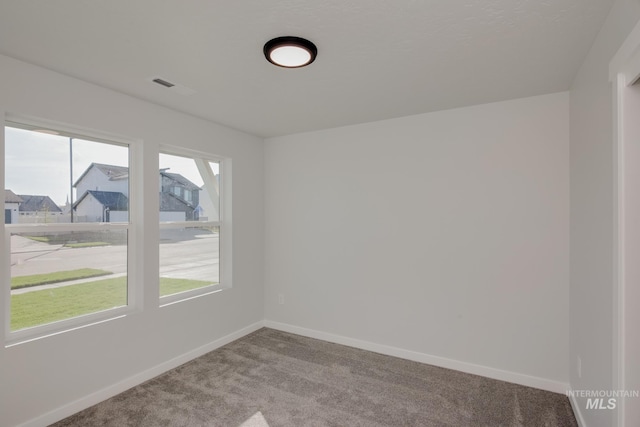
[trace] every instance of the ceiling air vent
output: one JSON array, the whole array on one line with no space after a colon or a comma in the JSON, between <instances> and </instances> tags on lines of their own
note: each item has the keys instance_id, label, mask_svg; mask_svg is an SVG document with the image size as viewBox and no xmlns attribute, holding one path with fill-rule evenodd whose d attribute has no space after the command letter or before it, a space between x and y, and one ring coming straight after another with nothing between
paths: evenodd
<instances>
[{"instance_id":1,"label":"ceiling air vent","mask_svg":"<svg viewBox=\"0 0 640 427\"><path fill-rule=\"evenodd\" d=\"M170 88L176 86L172 83L167 81L160 78L154 78L152 81L163 86Z\"/></svg>"},{"instance_id":2,"label":"ceiling air vent","mask_svg":"<svg viewBox=\"0 0 640 427\"><path fill-rule=\"evenodd\" d=\"M148 81L164 87L174 92L178 93L182 95L191 95L196 92L192 89L182 85L174 83L164 78L157 76L153 76L149 78L148 77Z\"/></svg>"}]
</instances>

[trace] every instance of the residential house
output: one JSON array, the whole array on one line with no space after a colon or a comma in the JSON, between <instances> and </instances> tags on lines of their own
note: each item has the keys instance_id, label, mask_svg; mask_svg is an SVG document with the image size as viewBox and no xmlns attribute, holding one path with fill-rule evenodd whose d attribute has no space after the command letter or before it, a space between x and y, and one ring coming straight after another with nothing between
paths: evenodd
<instances>
[{"instance_id":1,"label":"residential house","mask_svg":"<svg viewBox=\"0 0 640 427\"><path fill-rule=\"evenodd\" d=\"M76 189L77 201L79 201L88 190L122 193L127 197L129 192L128 175L128 168L126 167L96 163L92 163L73 184Z\"/></svg>"},{"instance_id":2,"label":"residential house","mask_svg":"<svg viewBox=\"0 0 640 427\"><path fill-rule=\"evenodd\" d=\"M127 167L96 163L92 163L83 173L74 184L78 198L74 205L74 218L79 222L120 222L128 220L129 174ZM180 174L167 172L167 168L159 171L160 185L160 220L165 221L188 221L199 220L199 193L201 188Z\"/></svg>"},{"instance_id":3,"label":"residential house","mask_svg":"<svg viewBox=\"0 0 640 427\"><path fill-rule=\"evenodd\" d=\"M161 220L169 221L172 220L193 221L198 220L200 212L200 190L202 189L180 174L167 172L167 169L160 169L160 214ZM175 214L175 219L170 218ZM179 211L183 215L177 214Z\"/></svg>"},{"instance_id":4,"label":"residential house","mask_svg":"<svg viewBox=\"0 0 640 427\"><path fill-rule=\"evenodd\" d=\"M23 201L19 207L20 223L48 222L61 222L64 217L63 211L49 196L37 195L18 195Z\"/></svg>"},{"instance_id":5,"label":"residential house","mask_svg":"<svg viewBox=\"0 0 640 427\"><path fill-rule=\"evenodd\" d=\"M128 220L128 198L123 192L92 190L87 190L74 205L74 220L78 222L120 222Z\"/></svg>"},{"instance_id":6,"label":"residential house","mask_svg":"<svg viewBox=\"0 0 640 427\"><path fill-rule=\"evenodd\" d=\"M23 201L22 199L10 190L6 189L4 191L4 224L10 224L17 223L19 215L19 209L20 205Z\"/></svg>"}]
</instances>

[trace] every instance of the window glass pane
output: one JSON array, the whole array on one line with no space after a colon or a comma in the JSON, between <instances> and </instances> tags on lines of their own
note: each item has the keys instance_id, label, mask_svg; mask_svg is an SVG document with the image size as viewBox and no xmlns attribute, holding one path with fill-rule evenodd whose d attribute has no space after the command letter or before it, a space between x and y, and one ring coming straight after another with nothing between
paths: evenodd
<instances>
[{"instance_id":1,"label":"window glass pane","mask_svg":"<svg viewBox=\"0 0 640 427\"><path fill-rule=\"evenodd\" d=\"M129 172L128 168L129 148L121 144L95 141L61 134L50 130L32 130L6 126L5 131L5 146L4 159L5 181L4 198L6 231L10 237L10 285L10 330L15 331L128 305L127 262L127 229L113 230L107 225L87 230L87 222L128 222ZM66 224L61 227L52 228L51 224ZM25 231L24 224L35 224Z\"/></svg>"},{"instance_id":2,"label":"window glass pane","mask_svg":"<svg viewBox=\"0 0 640 427\"><path fill-rule=\"evenodd\" d=\"M64 215L65 202L69 202L70 188L70 179L68 138L19 129L7 127L5 131L5 224L41 222L69 222L69 208L67 203L67 216Z\"/></svg>"},{"instance_id":3,"label":"window glass pane","mask_svg":"<svg viewBox=\"0 0 640 427\"><path fill-rule=\"evenodd\" d=\"M160 296L167 296L220 283L220 266L220 227L209 223L220 221L219 177L220 163L199 158L191 158L161 153L159 158L160 222L193 222L193 225L175 224L163 226L160 231Z\"/></svg>"},{"instance_id":4,"label":"window glass pane","mask_svg":"<svg viewBox=\"0 0 640 427\"><path fill-rule=\"evenodd\" d=\"M160 221L164 222L173 221L219 221L219 180L220 168L219 163L215 162L172 155L161 153L159 158L160 172Z\"/></svg>"},{"instance_id":5,"label":"window glass pane","mask_svg":"<svg viewBox=\"0 0 640 427\"><path fill-rule=\"evenodd\" d=\"M11 233L11 330L14 331L127 305L127 230L97 231L88 231Z\"/></svg>"},{"instance_id":6,"label":"window glass pane","mask_svg":"<svg viewBox=\"0 0 640 427\"><path fill-rule=\"evenodd\" d=\"M11 209L11 214L5 213L5 223L128 222L129 187L128 164L128 147L124 146L17 128L5 127L5 200L13 193L16 205L5 209Z\"/></svg>"},{"instance_id":7,"label":"window glass pane","mask_svg":"<svg viewBox=\"0 0 640 427\"><path fill-rule=\"evenodd\" d=\"M181 228L160 229L160 295L165 296L210 285L219 283L219 227L194 224L193 226Z\"/></svg>"}]
</instances>

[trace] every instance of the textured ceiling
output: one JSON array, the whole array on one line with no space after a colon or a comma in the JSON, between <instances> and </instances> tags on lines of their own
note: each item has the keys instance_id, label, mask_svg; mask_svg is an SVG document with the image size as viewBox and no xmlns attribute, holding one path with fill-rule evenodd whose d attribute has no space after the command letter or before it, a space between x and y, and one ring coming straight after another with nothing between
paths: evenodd
<instances>
[{"instance_id":1,"label":"textured ceiling","mask_svg":"<svg viewBox=\"0 0 640 427\"><path fill-rule=\"evenodd\" d=\"M226 0L54 0L0 0L0 53L264 137L320 129L458 107L567 90L609 10L613 0ZM266 62L261 49L267 40L284 34L310 38L320 50L316 61L305 69L281 69ZM174 91L149 82L149 78L158 76L184 87Z\"/></svg>"}]
</instances>

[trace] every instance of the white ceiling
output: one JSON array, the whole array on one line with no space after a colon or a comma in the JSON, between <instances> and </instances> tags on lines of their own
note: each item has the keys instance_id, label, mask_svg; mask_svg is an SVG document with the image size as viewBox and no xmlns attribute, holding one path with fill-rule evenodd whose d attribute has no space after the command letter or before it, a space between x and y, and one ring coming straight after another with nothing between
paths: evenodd
<instances>
[{"instance_id":1,"label":"white ceiling","mask_svg":"<svg viewBox=\"0 0 640 427\"><path fill-rule=\"evenodd\" d=\"M0 0L0 53L264 137L301 132L566 90L592 43L611 6L613 0L149 0ZM302 36L318 45L318 59L305 69L281 69L265 61L261 48L268 39L284 35ZM150 77L159 77L195 91L189 95L148 82Z\"/></svg>"}]
</instances>

